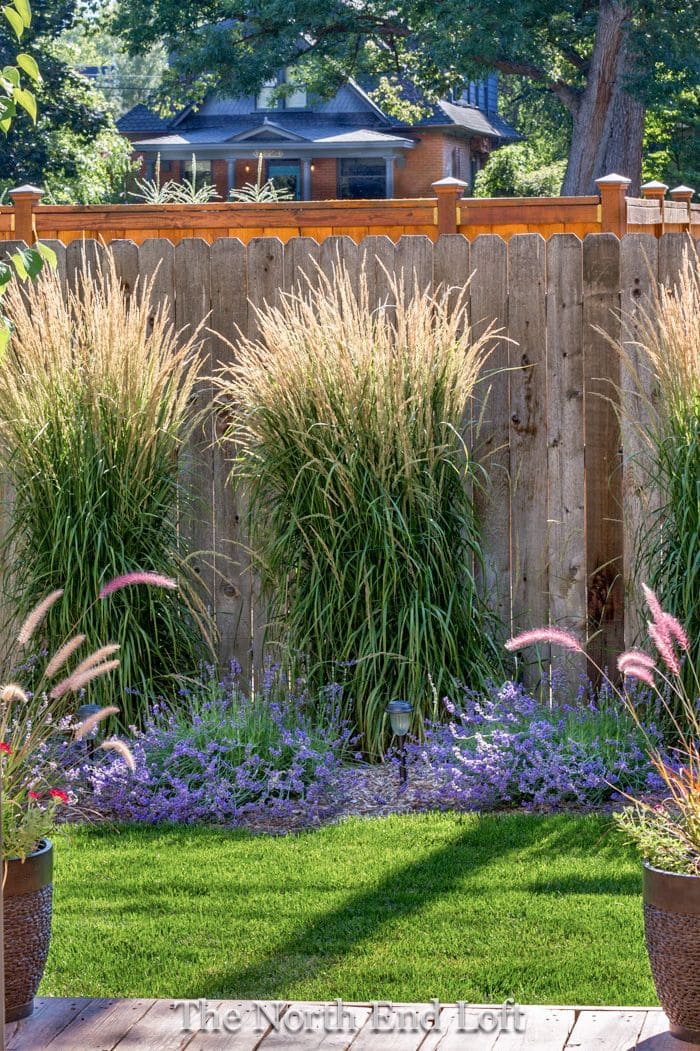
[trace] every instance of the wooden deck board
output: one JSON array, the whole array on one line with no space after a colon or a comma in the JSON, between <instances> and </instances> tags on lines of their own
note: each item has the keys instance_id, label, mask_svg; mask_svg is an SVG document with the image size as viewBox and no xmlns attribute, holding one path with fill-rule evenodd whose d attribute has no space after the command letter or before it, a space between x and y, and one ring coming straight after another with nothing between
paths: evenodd
<instances>
[{"instance_id":1,"label":"wooden deck board","mask_svg":"<svg viewBox=\"0 0 700 1051\"><path fill-rule=\"evenodd\" d=\"M466 1051L596 1051L692 1051L695 1046L675 1040L668 1032L666 1018L659 1009L534 1006L523 1006L525 1030L472 1031L478 1010L501 1011L500 1004L490 1008L470 1005L461 1016L464 1028L460 1030L458 1010L454 1005L443 1005L440 1016L440 1030L421 1027L406 1013L402 1032L396 1024L391 1031L377 1031L375 1018L368 1004L342 1004L347 1019L339 1025L336 1014L326 1027L321 1011L324 1005L305 1003L266 1004L262 1013L254 1002L210 1000L205 1006L220 1028L201 1030L199 1010L194 1006L189 1016L184 1007L189 1001L38 998L33 1017L7 1027L7 1051L202 1051ZM423 1018L430 1004L396 1005L396 1010L414 1009ZM312 1013L308 1027L301 1021L304 1011Z\"/></svg>"}]
</instances>

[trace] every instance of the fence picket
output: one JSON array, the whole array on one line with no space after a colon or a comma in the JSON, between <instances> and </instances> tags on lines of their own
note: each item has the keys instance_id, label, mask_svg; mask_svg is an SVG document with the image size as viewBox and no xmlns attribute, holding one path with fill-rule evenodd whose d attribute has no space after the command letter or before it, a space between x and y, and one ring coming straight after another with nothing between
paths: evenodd
<instances>
[{"instance_id":1,"label":"fence picket","mask_svg":"<svg viewBox=\"0 0 700 1051\"><path fill-rule=\"evenodd\" d=\"M545 241L539 234L516 234L509 243L508 292L508 333L511 341L510 406L511 547L511 574L514 632L546 623L548 615L547 520L547 448L545 272ZM537 668L526 666L528 680L534 683L539 676ZM539 651L546 657L546 647Z\"/></svg>"},{"instance_id":2,"label":"fence picket","mask_svg":"<svg viewBox=\"0 0 700 1051\"><path fill-rule=\"evenodd\" d=\"M504 337L493 342L485 373L475 393L475 456L487 474L484 484L475 491L475 503L481 527L484 556L484 569L478 572L482 592L503 622L507 635L512 629L510 531L511 498L508 444L510 411L509 377L510 347L505 336L508 322L507 245L499 236L485 235L477 238L471 246L471 263L473 275L470 285L470 308L474 334L477 339L494 323Z\"/></svg>"},{"instance_id":3,"label":"fence picket","mask_svg":"<svg viewBox=\"0 0 700 1051\"><path fill-rule=\"evenodd\" d=\"M586 633L585 492L583 410L583 294L582 243L576 235L558 234L547 241L547 282L546 305L547 327L547 461L548 495L547 526L549 605L549 617L552 624L572 631L582 640ZM572 685L586 671L585 660L576 654L557 654L557 662Z\"/></svg>"},{"instance_id":4,"label":"fence picket","mask_svg":"<svg viewBox=\"0 0 700 1051\"><path fill-rule=\"evenodd\" d=\"M637 343L640 333L640 311L648 310L648 299L657 271L660 242L652 235L636 234L624 238L620 247L621 308L626 357L621 364L621 435L623 454L623 557L625 592L625 647L631 646L640 641L646 618L640 609L640 583L648 578L637 556L639 538L642 531L648 529L658 506L659 494L650 483L648 473L648 448L640 429L647 425L654 396L654 384L648 369L644 367L644 355Z\"/></svg>"},{"instance_id":5,"label":"fence picket","mask_svg":"<svg viewBox=\"0 0 700 1051\"><path fill-rule=\"evenodd\" d=\"M220 443L231 420L221 410L216 410L214 419L213 474L213 499L216 607L220 658L224 661L234 659L240 664L244 681L250 675L251 599L251 579L246 522L247 502L241 488L230 483L229 478L233 449ZM248 319L246 248L238 239L221 238L211 245L211 307L212 359L215 372L233 363L236 356L235 345L240 334L247 331Z\"/></svg>"},{"instance_id":6,"label":"fence picket","mask_svg":"<svg viewBox=\"0 0 700 1051\"><path fill-rule=\"evenodd\" d=\"M213 421L210 407L213 393L210 378L212 371L212 341L203 331L201 349L202 364L199 379L194 389L192 409L197 422L181 455L180 477L182 490L189 499L181 506L180 529L192 552L191 563L195 573L202 583L202 599L215 617L213 506L213 464L210 452L213 439ZM210 311L210 246L200 238L187 238L176 244L174 255L174 285L176 326L188 337L208 319Z\"/></svg>"},{"instance_id":7,"label":"fence picket","mask_svg":"<svg viewBox=\"0 0 700 1051\"><path fill-rule=\"evenodd\" d=\"M583 308L584 390L584 418L586 473L586 526L589 652L599 666L613 668L615 658L624 644L623 604L624 600L622 554L622 503L619 424L612 399L616 397L620 381L619 357L608 340L619 341L621 334L620 318L620 241L612 234L588 235L583 244L584 295Z\"/></svg>"}]
</instances>

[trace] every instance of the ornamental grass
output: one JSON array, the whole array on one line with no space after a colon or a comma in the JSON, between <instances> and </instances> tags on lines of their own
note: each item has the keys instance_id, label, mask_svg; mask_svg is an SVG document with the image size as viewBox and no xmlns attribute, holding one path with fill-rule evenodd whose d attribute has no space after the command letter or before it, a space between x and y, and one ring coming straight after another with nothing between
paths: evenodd
<instances>
[{"instance_id":1,"label":"ornamental grass","mask_svg":"<svg viewBox=\"0 0 700 1051\"><path fill-rule=\"evenodd\" d=\"M108 703L116 690L125 723L138 719L134 690L146 698L167 687L173 675L196 672L203 651L207 625L178 532L176 509L185 498L178 488L178 451L193 422L189 403L199 364L197 331L183 338L174 329L163 308L151 309L151 283L139 286L128 300L124 294L110 256L101 264L90 268L85 260L74 290L65 297L58 273L45 267L35 282L22 288L14 282L6 294L7 311L15 330L0 372L0 444L14 496L8 510L9 526L2 540L8 607L17 622L27 614L33 597L63 586L63 601L49 611L42 625L42 642L51 652L72 636L79 621L90 645L106 638L119 645L120 665L114 685L97 681L89 687L97 703ZM121 591L84 607L85 594L97 595L104 583L138 569L178 579L178 591L155 588L132 589L128 601Z\"/></svg>"},{"instance_id":2,"label":"ornamental grass","mask_svg":"<svg viewBox=\"0 0 700 1051\"><path fill-rule=\"evenodd\" d=\"M385 704L400 696L415 703L414 730L419 733L425 717L436 713L436 701L462 681L477 689L502 666L494 622L478 595L475 572L482 560L481 540L471 492L481 481L466 441L465 411L485 361L491 332L476 340L469 329L464 294L455 307L445 292L432 297L391 278L390 305L373 310L366 273L352 276L339 266L330 279L319 273L317 283L258 312L259 339L241 339L236 364L219 374L220 399L232 409L233 478L248 487L251 546L270 605L269 633L305 664L310 683L320 688L343 669L347 715L361 735L364 752L375 758L386 746Z\"/></svg>"},{"instance_id":3,"label":"ornamental grass","mask_svg":"<svg viewBox=\"0 0 700 1051\"><path fill-rule=\"evenodd\" d=\"M700 274L697 256L692 250L686 253L680 274L672 288L657 284L639 316L638 354L635 361L623 351L624 361L636 386L638 398L631 423L641 430L645 448L644 464L657 506L645 520L638 538L639 562L664 608L683 622L693 645L684 672L687 690L693 690L700 667Z\"/></svg>"}]
</instances>

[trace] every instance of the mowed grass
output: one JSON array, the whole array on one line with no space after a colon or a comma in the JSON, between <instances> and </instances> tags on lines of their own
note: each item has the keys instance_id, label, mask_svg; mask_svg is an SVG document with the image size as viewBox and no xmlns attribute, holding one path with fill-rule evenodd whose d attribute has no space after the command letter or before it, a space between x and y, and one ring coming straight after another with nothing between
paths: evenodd
<instances>
[{"instance_id":1,"label":"mowed grass","mask_svg":"<svg viewBox=\"0 0 700 1051\"><path fill-rule=\"evenodd\" d=\"M640 863L603 816L428 815L353 820L317 831L277 838L204 828L77 829L60 835L56 844L55 909L52 945L42 995L210 998L267 998L423 1001L434 996L446 1001L494 1002L512 996L522 1003L635 1005L656 1002L643 945Z\"/></svg>"}]
</instances>

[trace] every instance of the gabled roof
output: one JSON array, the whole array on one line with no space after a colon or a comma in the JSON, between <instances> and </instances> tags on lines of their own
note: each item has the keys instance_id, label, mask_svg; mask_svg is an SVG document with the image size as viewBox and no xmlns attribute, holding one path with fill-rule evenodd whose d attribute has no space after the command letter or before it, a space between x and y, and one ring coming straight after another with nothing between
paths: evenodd
<instances>
[{"instance_id":1,"label":"gabled roof","mask_svg":"<svg viewBox=\"0 0 700 1051\"><path fill-rule=\"evenodd\" d=\"M268 120L266 116L265 119L254 127L245 129L230 136L228 141L244 141L250 139L273 139L277 138L287 141L305 141L305 137L275 122Z\"/></svg>"},{"instance_id":2,"label":"gabled roof","mask_svg":"<svg viewBox=\"0 0 700 1051\"><path fill-rule=\"evenodd\" d=\"M137 104L117 120L117 128L121 133L138 132L148 132L167 131L170 126L170 121L163 118L143 104Z\"/></svg>"},{"instance_id":3,"label":"gabled roof","mask_svg":"<svg viewBox=\"0 0 700 1051\"><path fill-rule=\"evenodd\" d=\"M432 114L411 127L427 125L438 126L450 125L460 127L473 134L504 139L515 140L521 137L517 131L496 113L486 112L472 105L462 102L450 102L446 100L440 100L434 105Z\"/></svg>"}]
</instances>

